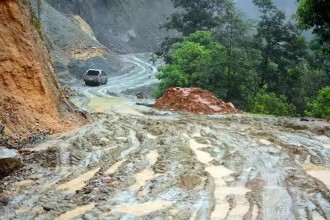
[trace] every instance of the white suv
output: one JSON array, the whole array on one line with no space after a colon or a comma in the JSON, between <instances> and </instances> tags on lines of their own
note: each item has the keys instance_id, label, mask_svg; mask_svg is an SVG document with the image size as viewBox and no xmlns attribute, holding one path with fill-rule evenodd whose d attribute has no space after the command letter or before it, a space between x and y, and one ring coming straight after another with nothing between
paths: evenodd
<instances>
[{"instance_id":1,"label":"white suv","mask_svg":"<svg viewBox=\"0 0 330 220\"><path fill-rule=\"evenodd\" d=\"M103 85L107 83L107 77L106 73L102 70L96 69L88 69L84 75L83 80L84 80L86 85L93 86L98 86Z\"/></svg>"}]
</instances>

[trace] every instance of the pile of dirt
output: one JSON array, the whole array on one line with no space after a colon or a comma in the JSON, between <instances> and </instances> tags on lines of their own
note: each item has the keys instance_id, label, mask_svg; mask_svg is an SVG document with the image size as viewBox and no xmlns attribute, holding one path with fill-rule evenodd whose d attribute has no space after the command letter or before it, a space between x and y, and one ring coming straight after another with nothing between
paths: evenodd
<instances>
[{"instance_id":1,"label":"pile of dirt","mask_svg":"<svg viewBox=\"0 0 330 220\"><path fill-rule=\"evenodd\" d=\"M83 121L71 111L71 107L60 87L51 64L48 52L36 28L38 25L36 20L31 14L31 10L26 1L24 5L18 1L10 0L0 1L0 35L4 37L0 37L0 124L4 128L0 135L0 145L10 145L21 141L42 133L51 133L64 130L75 125L79 124Z\"/></svg>"},{"instance_id":2,"label":"pile of dirt","mask_svg":"<svg viewBox=\"0 0 330 220\"><path fill-rule=\"evenodd\" d=\"M172 110L185 112L189 112L199 114L220 114L239 113L243 112L234 107L232 103L226 103L223 101L218 99L211 93L207 91L203 90L199 88L180 88L169 88L162 97L158 99L155 105L155 108L163 110Z\"/></svg>"}]
</instances>

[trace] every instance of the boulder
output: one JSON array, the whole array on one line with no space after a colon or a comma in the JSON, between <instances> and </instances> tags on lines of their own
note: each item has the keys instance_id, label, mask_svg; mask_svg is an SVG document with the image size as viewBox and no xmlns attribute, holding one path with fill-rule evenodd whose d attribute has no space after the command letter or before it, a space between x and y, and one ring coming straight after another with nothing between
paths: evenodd
<instances>
[{"instance_id":1,"label":"boulder","mask_svg":"<svg viewBox=\"0 0 330 220\"><path fill-rule=\"evenodd\" d=\"M9 174L9 173L22 166L23 165L23 161L18 151L17 150L9 149L5 149L7 148L1 149L0 147L0 178L2 178Z\"/></svg>"}]
</instances>

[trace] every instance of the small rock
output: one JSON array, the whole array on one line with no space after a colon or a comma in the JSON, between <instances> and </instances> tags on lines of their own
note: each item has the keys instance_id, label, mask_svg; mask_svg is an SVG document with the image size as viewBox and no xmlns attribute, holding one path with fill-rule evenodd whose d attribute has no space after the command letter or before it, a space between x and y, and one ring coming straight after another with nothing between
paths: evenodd
<instances>
[{"instance_id":1,"label":"small rock","mask_svg":"<svg viewBox=\"0 0 330 220\"><path fill-rule=\"evenodd\" d=\"M3 98L4 101L9 102L10 100L11 99L7 96Z\"/></svg>"},{"instance_id":2,"label":"small rock","mask_svg":"<svg viewBox=\"0 0 330 220\"><path fill-rule=\"evenodd\" d=\"M17 150L9 149L0 149L0 178L2 178L4 177L14 170L22 166L23 165L23 161L18 151Z\"/></svg>"},{"instance_id":3,"label":"small rock","mask_svg":"<svg viewBox=\"0 0 330 220\"><path fill-rule=\"evenodd\" d=\"M144 99L145 97L144 93L142 92L136 92L136 97L139 99Z\"/></svg>"},{"instance_id":4,"label":"small rock","mask_svg":"<svg viewBox=\"0 0 330 220\"><path fill-rule=\"evenodd\" d=\"M301 118L300 121L305 121L306 122L311 121L307 118Z\"/></svg>"}]
</instances>

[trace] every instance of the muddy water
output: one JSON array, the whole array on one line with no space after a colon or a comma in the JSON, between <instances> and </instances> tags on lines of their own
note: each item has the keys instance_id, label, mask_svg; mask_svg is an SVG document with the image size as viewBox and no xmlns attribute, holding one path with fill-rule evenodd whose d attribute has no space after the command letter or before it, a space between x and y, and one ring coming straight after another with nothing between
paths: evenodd
<instances>
[{"instance_id":1,"label":"muddy water","mask_svg":"<svg viewBox=\"0 0 330 220\"><path fill-rule=\"evenodd\" d=\"M136 174L135 175L136 183L128 188L131 190L136 191L140 189L140 187L144 186L147 181L153 178L157 177L151 167L152 166L155 164L159 155L156 151L152 151L146 155L148 162L149 160L149 165L147 168L140 172Z\"/></svg>"},{"instance_id":2,"label":"muddy water","mask_svg":"<svg viewBox=\"0 0 330 220\"><path fill-rule=\"evenodd\" d=\"M142 115L141 113L133 109L132 106L135 103L130 103L127 99L115 97L104 97L92 96L94 97L90 97L90 102L88 105L94 112L103 113L113 113L115 112L126 115L128 114L135 115Z\"/></svg>"},{"instance_id":3,"label":"muddy water","mask_svg":"<svg viewBox=\"0 0 330 220\"><path fill-rule=\"evenodd\" d=\"M218 117L179 115L168 117L163 115L159 116L152 111L146 116L113 114L93 116L95 122L77 132L51 138L23 154L25 166L1 183L0 219L112 219L272 219L330 219L329 184L330 150L327 146L330 135L330 126L310 123L301 124L298 120L281 118L246 116L226 116ZM3 201L4 195L11 195L9 200Z\"/></svg>"},{"instance_id":4,"label":"muddy water","mask_svg":"<svg viewBox=\"0 0 330 220\"><path fill-rule=\"evenodd\" d=\"M68 194L73 193L78 190L82 189L87 183L100 169L101 168L97 168L95 169L85 173L70 181L66 183L64 183L56 187L57 190L63 190Z\"/></svg>"},{"instance_id":5,"label":"muddy water","mask_svg":"<svg viewBox=\"0 0 330 220\"><path fill-rule=\"evenodd\" d=\"M82 206L69 211L63 214L56 218L54 219L57 220L70 220L75 218L85 213L95 207L95 204L90 204L88 205Z\"/></svg>"},{"instance_id":6,"label":"muddy water","mask_svg":"<svg viewBox=\"0 0 330 220\"><path fill-rule=\"evenodd\" d=\"M216 159L207 152L200 150L207 147L207 145L198 143L195 139L191 138L186 134L183 135L189 139L190 146L195 153L197 159L202 163L207 165L206 170L212 177L214 179L215 187L214 195L215 199L215 207L211 215L211 219L225 219L227 216L231 219L242 219L249 210L249 204L247 200L244 195L251 190L243 187L228 187L226 181L225 183L224 177L227 177L234 172L223 166L218 166L210 165L209 162ZM226 198L230 195L239 195L243 196L236 202L240 204L230 211L230 205ZM202 136L198 133L193 135L195 137L200 137Z\"/></svg>"},{"instance_id":7,"label":"muddy water","mask_svg":"<svg viewBox=\"0 0 330 220\"><path fill-rule=\"evenodd\" d=\"M110 212L113 213L117 213L128 214L130 215L139 217L144 216L152 212L153 212L168 208L169 207L172 205L172 202L162 201L152 201L148 202L139 204L131 204L119 206L115 208Z\"/></svg>"}]
</instances>

